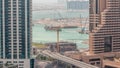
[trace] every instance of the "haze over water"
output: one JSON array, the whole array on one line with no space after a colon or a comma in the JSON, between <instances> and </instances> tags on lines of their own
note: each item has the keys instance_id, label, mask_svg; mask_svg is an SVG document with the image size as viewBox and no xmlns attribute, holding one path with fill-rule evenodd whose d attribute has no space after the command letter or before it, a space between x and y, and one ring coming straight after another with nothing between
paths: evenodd
<instances>
[{"instance_id":1,"label":"haze over water","mask_svg":"<svg viewBox=\"0 0 120 68\"><path fill-rule=\"evenodd\" d=\"M45 3L43 4L52 3L57 3L57 0L33 0L33 3Z\"/></svg>"},{"instance_id":2,"label":"haze over water","mask_svg":"<svg viewBox=\"0 0 120 68\"><path fill-rule=\"evenodd\" d=\"M67 11L69 12L63 11L59 11L57 12L53 10L43 10L41 11L33 11L33 21L35 21L41 19L49 18L54 19L60 18L58 14L58 12L60 13L62 18L73 18L78 17L76 18L80 17L80 15L83 17L88 17L89 14L88 11L82 12L77 12L73 11L75 12L69 11L71 12ZM63 41L68 41L77 43L77 46L80 48L88 48L88 45L86 44L81 43L86 40L88 40L89 35L85 34L81 34L76 31L80 30L80 28L71 28L69 29L62 29L62 31L60 33L60 40ZM33 27L32 33L33 37L33 42L42 43L52 42L56 42L57 38L56 39L57 35L56 37L56 32L52 31L51 33L51 31L47 31L44 29L44 25L39 24L35 24ZM33 3L46 3L44 4L51 3L55 3L58 1L56 0L33 0Z\"/></svg>"},{"instance_id":3,"label":"haze over water","mask_svg":"<svg viewBox=\"0 0 120 68\"><path fill-rule=\"evenodd\" d=\"M83 41L88 39L88 35L86 34L80 34L76 31L80 30L80 28L72 28L68 29L62 29L62 31L60 33L60 40L76 42L77 43L79 48L88 48L88 45L80 43L82 42L83 42ZM51 31L47 31L44 29L44 25L36 24L33 26L33 42L43 43L50 42L56 42L56 38L57 40L56 36L56 32L52 31L51 33ZM38 12L34 11L33 14L33 20L36 20L41 19L47 17L53 17L47 13L50 11L48 11L40 13L40 11ZM71 12L73 15L77 17L78 15L78 13L72 12ZM84 16L85 15L89 16L88 15L88 14L83 12L84 13L80 13ZM60 14L65 15L66 15L66 12L63 12ZM54 12L51 11L53 14ZM56 17L59 15L54 16Z\"/></svg>"}]
</instances>

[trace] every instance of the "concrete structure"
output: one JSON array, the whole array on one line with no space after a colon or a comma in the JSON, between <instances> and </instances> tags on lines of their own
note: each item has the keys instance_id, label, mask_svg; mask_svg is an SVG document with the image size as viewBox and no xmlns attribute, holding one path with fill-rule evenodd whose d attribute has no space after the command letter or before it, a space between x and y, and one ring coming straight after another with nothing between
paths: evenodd
<instances>
[{"instance_id":1,"label":"concrete structure","mask_svg":"<svg viewBox=\"0 0 120 68\"><path fill-rule=\"evenodd\" d=\"M119 29L120 25L120 0L90 0L90 53L95 54L101 53L112 52L120 52L120 27Z\"/></svg>"},{"instance_id":2,"label":"concrete structure","mask_svg":"<svg viewBox=\"0 0 120 68\"><path fill-rule=\"evenodd\" d=\"M40 52L40 54L48 56L54 59L58 60L58 62L61 61L61 62L66 63L71 67L69 68L100 68L95 66L94 66L80 61L76 60L73 59L60 54L56 52L52 52L47 50L43 50L45 51ZM38 55L39 57L39 54Z\"/></svg>"},{"instance_id":3,"label":"concrete structure","mask_svg":"<svg viewBox=\"0 0 120 68\"><path fill-rule=\"evenodd\" d=\"M32 21L31 16L31 8L32 0L0 0L0 64L2 64L6 63L18 65L18 68L33 68L29 66L32 65L30 64L31 60L30 61L31 53L31 25Z\"/></svg>"},{"instance_id":4,"label":"concrete structure","mask_svg":"<svg viewBox=\"0 0 120 68\"><path fill-rule=\"evenodd\" d=\"M68 57L73 58L73 59L81 61L81 53L77 51L68 51L70 52L65 52L64 55Z\"/></svg>"},{"instance_id":5,"label":"concrete structure","mask_svg":"<svg viewBox=\"0 0 120 68\"><path fill-rule=\"evenodd\" d=\"M75 43L67 42L59 42L59 47L59 52L72 51L76 51L77 49L77 47ZM46 43L45 45L47 46L49 50L54 52L58 51L57 49L58 49L57 47L57 43Z\"/></svg>"},{"instance_id":6,"label":"concrete structure","mask_svg":"<svg viewBox=\"0 0 120 68\"><path fill-rule=\"evenodd\" d=\"M90 52L86 52L82 54L81 59L82 61L87 63L93 65L97 66L101 68L107 68L108 65L109 67L110 68L111 67L116 68L120 68L120 62L119 58L120 58L120 53L115 52L107 53L93 54L88 53ZM118 54L119 56L117 56ZM117 57L118 57L118 58L117 59ZM115 59L116 59L116 60L115 61ZM118 61L118 62L117 63L117 61ZM112 64L111 65L111 63L112 63Z\"/></svg>"},{"instance_id":7,"label":"concrete structure","mask_svg":"<svg viewBox=\"0 0 120 68\"><path fill-rule=\"evenodd\" d=\"M119 61L120 57L120 0L90 0L90 39L89 44L90 42L90 47L89 52L85 52L80 55L82 55L81 58L82 61L87 63L90 64L97 66L101 68L120 68L120 59Z\"/></svg>"}]
</instances>

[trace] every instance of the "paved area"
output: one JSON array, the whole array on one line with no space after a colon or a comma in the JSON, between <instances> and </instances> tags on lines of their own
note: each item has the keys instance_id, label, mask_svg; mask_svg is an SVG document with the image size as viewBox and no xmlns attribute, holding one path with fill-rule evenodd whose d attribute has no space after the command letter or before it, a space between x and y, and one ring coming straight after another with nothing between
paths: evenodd
<instances>
[{"instance_id":1,"label":"paved area","mask_svg":"<svg viewBox=\"0 0 120 68\"><path fill-rule=\"evenodd\" d=\"M42 53L51 57L58 60L68 63L80 68L100 68L95 66L79 61L73 59L60 54L55 52L51 52L47 50L43 50L45 51L42 51Z\"/></svg>"}]
</instances>

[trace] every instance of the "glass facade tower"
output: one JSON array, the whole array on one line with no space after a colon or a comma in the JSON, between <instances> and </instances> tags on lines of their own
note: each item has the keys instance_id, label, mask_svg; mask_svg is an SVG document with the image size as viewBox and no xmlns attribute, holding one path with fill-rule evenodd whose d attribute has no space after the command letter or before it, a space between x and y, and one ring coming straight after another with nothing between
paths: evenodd
<instances>
[{"instance_id":1,"label":"glass facade tower","mask_svg":"<svg viewBox=\"0 0 120 68\"><path fill-rule=\"evenodd\" d=\"M31 52L31 25L32 21L31 16L31 8L32 0L0 0L0 63L6 63L6 62L19 64L19 62L21 62L24 64L20 66L22 67L26 67L24 66L29 64L29 63Z\"/></svg>"}]
</instances>

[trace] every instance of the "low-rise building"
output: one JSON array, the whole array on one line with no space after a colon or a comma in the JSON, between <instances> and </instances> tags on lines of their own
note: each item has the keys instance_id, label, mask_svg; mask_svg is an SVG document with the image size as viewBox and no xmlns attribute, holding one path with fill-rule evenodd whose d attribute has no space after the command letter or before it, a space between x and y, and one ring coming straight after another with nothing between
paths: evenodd
<instances>
[{"instance_id":1,"label":"low-rise building","mask_svg":"<svg viewBox=\"0 0 120 68\"><path fill-rule=\"evenodd\" d=\"M59 42L59 52L74 51L78 50L77 49L76 43L68 42ZM58 43L55 42L51 43L47 43L45 44L48 48L50 51L58 51L57 44Z\"/></svg>"},{"instance_id":2,"label":"low-rise building","mask_svg":"<svg viewBox=\"0 0 120 68\"><path fill-rule=\"evenodd\" d=\"M89 64L102 68L120 68L120 53L118 52L102 53L98 54L92 54L88 52L83 52L79 53L75 52L74 53L70 52L72 53L65 53L65 55L72 58L77 60L82 61Z\"/></svg>"},{"instance_id":3,"label":"low-rise building","mask_svg":"<svg viewBox=\"0 0 120 68\"><path fill-rule=\"evenodd\" d=\"M82 53L82 58L81 56L82 61L87 63L90 64L97 66L101 68L120 68L120 53L118 52L102 53L100 54L91 54L88 52L83 55Z\"/></svg>"}]
</instances>

